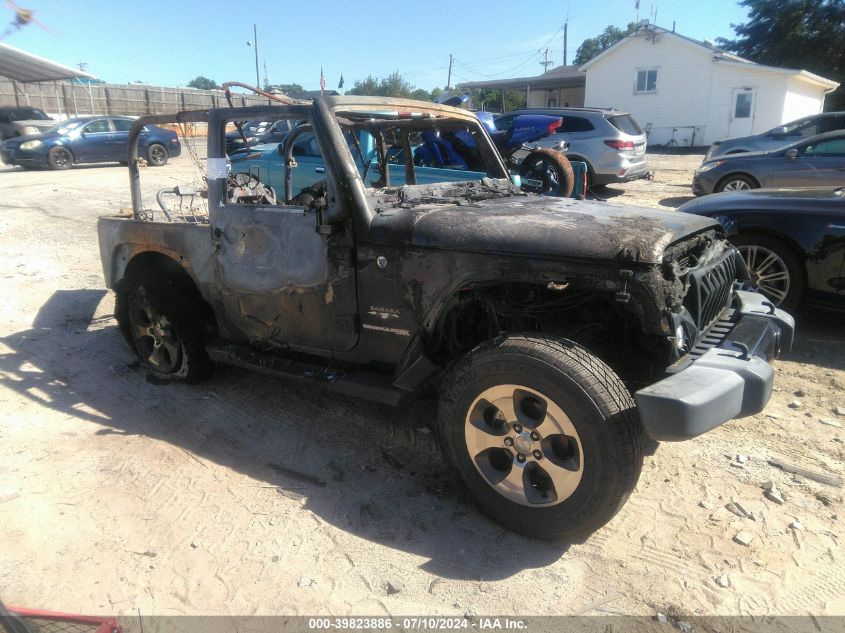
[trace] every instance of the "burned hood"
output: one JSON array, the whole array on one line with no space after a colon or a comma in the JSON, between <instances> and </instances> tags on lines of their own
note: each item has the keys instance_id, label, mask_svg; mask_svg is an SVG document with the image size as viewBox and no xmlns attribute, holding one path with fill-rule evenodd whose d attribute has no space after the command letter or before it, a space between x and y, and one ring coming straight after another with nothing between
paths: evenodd
<instances>
[{"instance_id":1,"label":"burned hood","mask_svg":"<svg viewBox=\"0 0 845 633\"><path fill-rule=\"evenodd\" d=\"M712 228L719 228L719 224L709 218L617 204L529 195L508 197L457 204L429 204L406 208L381 208L371 224L371 237L375 242L406 245L412 247L552 258L578 258L612 260L648 264L659 263L667 246L688 236Z\"/></svg>"}]
</instances>

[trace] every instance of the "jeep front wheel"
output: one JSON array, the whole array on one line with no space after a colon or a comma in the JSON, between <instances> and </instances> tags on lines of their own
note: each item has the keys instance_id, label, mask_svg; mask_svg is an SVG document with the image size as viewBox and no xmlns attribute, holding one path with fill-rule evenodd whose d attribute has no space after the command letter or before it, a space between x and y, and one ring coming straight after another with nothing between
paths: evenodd
<instances>
[{"instance_id":1,"label":"jeep front wheel","mask_svg":"<svg viewBox=\"0 0 845 633\"><path fill-rule=\"evenodd\" d=\"M442 393L438 419L439 436L446 456L484 512L507 528L537 538L549 540L571 540L585 537L609 521L624 503L637 481L642 466L643 434L632 397L617 375L605 364L573 341L529 335L501 337L473 351L455 365Z\"/></svg>"}]
</instances>

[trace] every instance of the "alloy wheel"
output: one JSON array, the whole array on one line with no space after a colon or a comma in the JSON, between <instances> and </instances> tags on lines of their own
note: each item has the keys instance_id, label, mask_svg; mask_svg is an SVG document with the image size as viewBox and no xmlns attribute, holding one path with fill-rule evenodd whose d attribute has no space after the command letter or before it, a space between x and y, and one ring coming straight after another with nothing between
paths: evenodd
<instances>
[{"instance_id":1,"label":"alloy wheel","mask_svg":"<svg viewBox=\"0 0 845 633\"><path fill-rule=\"evenodd\" d=\"M150 152L150 162L155 165L163 164L166 156L165 150L159 146L155 146L151 147Z\"/></svg>"},{"instance_id":2,"label":"alloy wheel","mask_svg":"<svg viewBox=\"0 0 845 633\"><path fill-rule=\"evenodd\" d=\"M722 190L725 191L740 191L749 190L752 188L749 183L744 180L737 179L729 181L725 184Z\"/></svg>"},{"instance_id":3,"label":"alloy wheel","mask_svg":"<svg viewBox=\"0 0 845 633\"><path fill-rule=\"evenodd\" d=\"M140 357L157 371L164 374L176 372L182 364L182 343L167 317L157 312L150 303L143 288L136 292L130 303L129 317L132 334Z\"/></svg>"},{"instance_id":4,"label":"alloy wheel","mask_svg":"<svg viewBox=\"0 0 845 633\"><path fill-rule=\"evenodd\" d=\"M738 247L749 271L751 281L761 293L778 305L787 297L790 287L790 277L788 268L784 260L775 252L762 246L748 244Z\"/></svg>"},{"instance_id":5,"label":"alloy wheel","mask_svg":"<svg viewBox=\"0 0 845 633\"><path fill-rule=\"evenodd\" d=\"M467 449L476 468L488 485L510 501L528 506L552 506L567 500L580 484L583 472L583 455L580 437L570 419L562 409L542 393L524 386L508 384L488 388L478 396L470 407L465 422L465 438Z\"/></svg>"},{"instance_id":6,"label":"alloy wheel","mask_svg":"<svg viewBox=\"0 0 845 633\"><path fill-rule=\"evenodd\" d=\"M69 152L66 149L60 148L54 151L54 162L57 167L61 168L65 167L69 165L71 161L71 157Z\"/></svg>"}]
</instances>

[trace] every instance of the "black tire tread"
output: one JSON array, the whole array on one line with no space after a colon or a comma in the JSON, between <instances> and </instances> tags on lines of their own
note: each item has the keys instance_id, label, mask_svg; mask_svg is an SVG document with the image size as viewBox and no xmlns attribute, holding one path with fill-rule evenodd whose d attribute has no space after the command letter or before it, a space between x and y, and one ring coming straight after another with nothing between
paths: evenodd
<instances>
[{"instance_id":1,"label":"black tire tread","mask_svg":"<svg viewBox=\"0 0 845 633\"><path fill-rule=\"evenodd\" d=\"M546 157L560 168L564 176L564 180L557 195L561 197L568 197L572 194L575 184L574 172L571 164L567 156L560 152L547 148L538 148L531 151L524 160L527 161L533 156L540 154Z\"/></svg>"}]
</instances>

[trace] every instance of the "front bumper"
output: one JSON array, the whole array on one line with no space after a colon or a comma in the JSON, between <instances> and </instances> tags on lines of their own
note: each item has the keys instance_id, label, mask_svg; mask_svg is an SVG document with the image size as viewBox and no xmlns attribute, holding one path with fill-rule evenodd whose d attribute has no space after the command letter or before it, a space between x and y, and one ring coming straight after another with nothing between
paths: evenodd
<instances>
[{"instance_id":1,"label":"front bumper","mask_svg":"<svg viewBox=\"0 0 845 633\"><path fill-rule=\"evenodd\" d=\"M0 160L7 165L42 165L46 164L46 157L36 152L29 150L22 150L19 148L14 148L10 149L4 148L0 150Z\"/></svg>"},{"instance_id":2,"label":"front bumper","mask_svg":"<svg viewBox=\"0 0 845 633\"><path fill-rule=\"evenodd\" d=\"M765 407L771 395L774 372L768 361L791 348L794 332L794 319L784 311L776 309L760 293L739 291L735 292L738 317L732 329L718 346L710 349L692 362L679 364L680 368L669 368L670 376L637 392L635 396L643 426L652 438L663 441L680 441L698 436L732 419L758 413Z\"/></svg>"}]
</instances>

